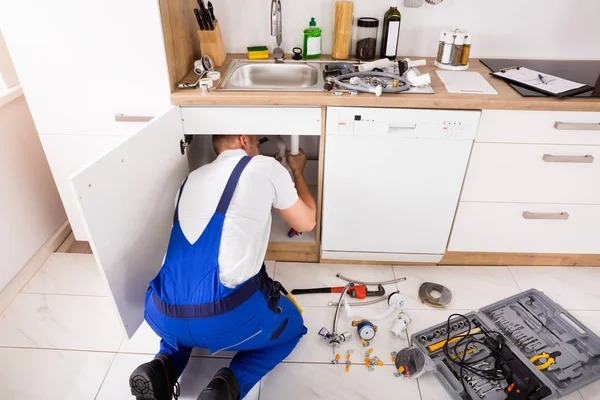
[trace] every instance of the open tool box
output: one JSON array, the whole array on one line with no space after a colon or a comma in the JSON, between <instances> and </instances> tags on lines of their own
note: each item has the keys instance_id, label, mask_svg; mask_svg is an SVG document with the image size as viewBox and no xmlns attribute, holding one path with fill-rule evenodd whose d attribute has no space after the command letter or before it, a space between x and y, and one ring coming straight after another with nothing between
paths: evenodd
<instances>
[{"instance_id":1,"label":"open tool box","mask_svg":"<svg viewBox=\"0 0 600 400\"><path fill-rule=\"evenodd\" d=\"M487 400L518 399L531 400L560 398L600 378L600 338L579 322L564 309L538 290L532 289L463 316L455 315L451 319L412 335L412 343L429 357L435 366L433 373L453 399L483 399Z\"/></svg>"}]
</instances>

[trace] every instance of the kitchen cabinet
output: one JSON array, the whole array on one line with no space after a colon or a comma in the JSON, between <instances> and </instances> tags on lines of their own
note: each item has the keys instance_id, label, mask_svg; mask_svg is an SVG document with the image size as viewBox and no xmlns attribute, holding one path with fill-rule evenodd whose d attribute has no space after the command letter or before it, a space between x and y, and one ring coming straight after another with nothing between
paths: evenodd
<instances>
[{"instance_id":1,"label":"kitchen cabinet","mask_svg":"<svg viewBox=\"0 0 600 400\"><path fill-rule=\"evenodd\" d=\"M81 241L88 241L89 237L77 201L77 197L73 191L69 180L71 176L121 143L126 137L121 135L40 135L40 139L52 173L75 237Z\"/></svg>"},{"instance_id":2,"label":"kitchen cabinet","mask_svg":"<svg viewBox=\"0 0 600 400\"><path fill-rule=\"evenodd\" d=\"M174 106L170 111L154 120L78 173L71 177L71 185L96 260L106 277L126 332L131 336L143 320L144 298L148 283L160 269L168 242L174 209L175 194L190 170L189 153L183 156L180 144L185 138L182 110ZM283 258L300 257L299 261L318 261L319 230L303 235L299 240L285 236L289 228L280 220L274 219L272 236L277 242L270 243L268 251ZM314 129L321 129L320 117L318 124L301 133L300 144L316 141L317 157L322 150L322 142ZM315 193L319 193L319 174L322 164L314 161L306 173ZM236 119L234 114L228 114L230 120L237 121L237 125L229 127L240 130L246 125L246 120ZM200 150L210 151L208 136L202 135ZM305 113L303 109L278 110L272 109L276 112ZM286 132L286 126L281 127L281 132ZM316 107L316 111L321 115L321 109Z\"/></svg>"},{"instance_id":3,"label":"kitchen cabinet","mask_svg":"<svg viewBox=\"0 0 600 400\"><path fill-rule=\"evenodd\" d=\"M163 114L170 106L170 86L158 3L145 0L108 0L97 3L74 0L49 1L34 0L30 1L4 1L0 3L0 25L30 108L39 134L82 135L121 135L135 132L136 126L114 120L116 114L153 117Z\"/></svg>"},{"instance_id":4,"label":"kitchen cabinet","mask_svg":"<svg viewBox=\"0 0 600 400\"><path fill-rule=\"evenodd\" d=\"M600 254L600 232L597 228L600 214L600 190L597 185L600 180L600 113L497 111L484 110L466 176L465 182L448 248L450 252L518 253Z\"/></svg>"}]
</instances>

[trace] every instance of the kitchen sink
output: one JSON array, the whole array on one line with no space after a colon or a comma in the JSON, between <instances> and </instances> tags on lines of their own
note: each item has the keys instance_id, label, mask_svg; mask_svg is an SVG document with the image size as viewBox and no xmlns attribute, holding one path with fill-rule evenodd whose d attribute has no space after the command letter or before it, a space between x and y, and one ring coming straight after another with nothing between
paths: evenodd
<instances>
[{"instance_id":1,"label":"kitchen sink","mask_svg":"<svg viewBox=\"0 0 600 400\"><path fill-rule=\"evenodd\" d=\"M320 62L306 62L293 60L281 62L277 62L270 60L261 61L233 60L225 76L217 90L245 91L323 91L323 72L322 74L324 63Z\"/></svg>"}]
</instances>

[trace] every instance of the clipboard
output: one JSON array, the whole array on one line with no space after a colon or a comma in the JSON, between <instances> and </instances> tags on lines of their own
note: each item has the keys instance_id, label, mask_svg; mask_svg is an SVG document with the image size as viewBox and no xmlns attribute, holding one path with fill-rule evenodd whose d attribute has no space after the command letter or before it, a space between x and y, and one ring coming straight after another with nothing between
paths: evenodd
<instances>
[{"instance_id":1,"label":"clipboard","mask_svg":"<svg viewBox=\"0 0 600 400\"><path fill-rule=\"evenodd\" d=\"M523 67L515 66L493 71L490 75L496 76L513 84L551 96L562 98L573 96L593 90L595 89L590 86L533 70ZM561 90L563 88L566 90Z\"/></svg>"}]
</instances>

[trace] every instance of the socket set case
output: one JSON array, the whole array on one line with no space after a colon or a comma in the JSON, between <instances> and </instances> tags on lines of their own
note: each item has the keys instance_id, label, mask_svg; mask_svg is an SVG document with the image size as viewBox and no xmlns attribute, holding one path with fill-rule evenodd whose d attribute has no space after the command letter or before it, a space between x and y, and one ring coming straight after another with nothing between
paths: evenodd
<instances>
[{"instance_id":1,"label":"socket set case","mask_svg":"<svg viewBox=\"0 0 600 400\"><path fill-rule=\"evenodd\" d=\"M472 312L464 315L471 321L475 319L488 331L501 333L505 339L505 344L512 352L537 379L551 391L538 399L547 399L560 398L581 388L600 378L600 338L543 293L534 288L483 308L477 312ZM427 350L429 346L445 339L447 334L439 335L440 330L447 331L447 320L439 324L412 335L411 342L436 364L433 373L451 397L457 400L467 399L502 400L509 396L503 389L509 386L506 380L492 384L478 392L471 385L463 385L458 366L449 361L442 347L434 351ZM459 356L466 350L465 361L477 363L493 353L483 346L475 349L458 348ZM543 357L535 365L530 359L541 354L557 355L554 359L554 363L542 370L537 365L547 362L549 358ZM463 325L453 330L450 337L466 332L469 327ZM464 319L457 317L450 321L451 326ZM423 335L427 338L423 344ZM473 376L471 380L479 377Z\"/></svg>"}]
</instances>

